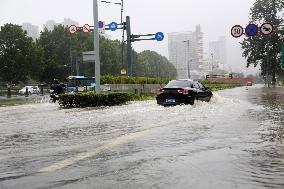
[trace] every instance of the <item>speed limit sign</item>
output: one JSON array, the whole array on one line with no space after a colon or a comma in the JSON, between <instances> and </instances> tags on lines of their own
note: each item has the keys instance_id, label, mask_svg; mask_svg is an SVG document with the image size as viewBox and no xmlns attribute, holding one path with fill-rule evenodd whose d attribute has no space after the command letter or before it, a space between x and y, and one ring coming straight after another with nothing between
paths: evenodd
<instances>
[{"instance_id":1,"label":"speed limit sign","mask_svg":"<svg viewBox=\"0 0 284 189\"><path fill-rule=\"evenodd\" d=\"M238 25L236 25L232 27L231 31L231 35L236 38L241 37L243 35L243 31L244 31L242 26Z\"/></svg>"}]
</instances>

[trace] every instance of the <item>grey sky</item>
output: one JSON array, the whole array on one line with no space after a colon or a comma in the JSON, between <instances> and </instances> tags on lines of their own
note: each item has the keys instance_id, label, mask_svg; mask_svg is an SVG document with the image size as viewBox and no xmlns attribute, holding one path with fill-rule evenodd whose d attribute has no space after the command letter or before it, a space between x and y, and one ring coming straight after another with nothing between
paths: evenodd
<instances>
[{"instance_id":1,"label":"grey sky","mask_svg":"<svg viewBox=\"0 0 284 189\"><path fill-rule=\"evenodd\" d=\"M140 34L153 33L160 31L166 33L178 31L185 31L194 30L196 24L200 24L204 35L204 48L206 52L208 48L208 41L217 40L219 36L223 35L227 36L228 46L228 60L236 71L243 69L245 62L241 57L240 45L238 45L239 39L235 39L230 36L230 30L233 25L239 24L245 26L248 22L250 8L253 4L254 0L124 0L125 4L124 11L124 15L131 15L132 30L133 34ZM58 22L62 22L64 18L70 18L78 22L82 25L86 23L93 25L92 14L92 0L4 0L0 0L0 25L7 23L12 23L21 24L24 22L28 22L41 26L48 20L52 19ZM120 6L116 5L104 4L99 2L99 16L100 20L105 20L107 23L113 21L119 22L120 18ZM162 54L167 56L167 38L162 42L156 42L152 41L142 42L135 42L134 47L137 51L141 51L145 49L149 49L157 51ZM114 38L121 38L121 30L114 32L107 32ZM111 0L118 3L121 0Z\"/></svg>"}]
</instances>

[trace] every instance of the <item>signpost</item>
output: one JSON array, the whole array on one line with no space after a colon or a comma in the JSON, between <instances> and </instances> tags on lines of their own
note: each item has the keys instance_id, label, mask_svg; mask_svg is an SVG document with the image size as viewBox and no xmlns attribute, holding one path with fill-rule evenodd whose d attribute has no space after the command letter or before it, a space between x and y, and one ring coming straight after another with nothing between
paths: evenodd
<instances>
[{"instance_id":1,"label":"signpost","mask_svg":"<svg viewBox=\"0 0 284 189\"><path fill-rule=\"evenodd\" d=\"M92 31L94 31L94 52L84 52L83 55L83 61L90 62L95 62L95 66L96 88L96 92L98 92L99 94L100 88L100 68L99 45L99 33L103 34L106 30L116 31L117 29L121 29L126 30L127 34L127 71L125 68L121 69L121 75L126 75L131 76L132 74L132 52L131 43L137 41L150 40L163 41L164 39L164 35L162 32L158 32L154 34L134 35L131 34L130 19L129 15L126 18L126 22L120 23L112 22L106 26L104 21L98 21L98 7L97 0L93 0L94 26L89 26L91 25L86 24L82 27L77 27L74 25L70 26L69 29L70 34L74 34L78 31L83 31L84 33L88 33ZM145 38L141 39L140 37L152 37L150 38Z\"/></svg>"},{"instance_id":2,"label":"signpost","mask_svg":"<svg viewBox=\"0 0 284 189\"><path fill-rule=\"evenodd\" d=\"M241 37L243 34L243 27L239 25L236 25L232 27L231 31L231 35L236 38Z\"/></svg>"},{"instance_id":3,"label":"signpost","mask_svg":"<svg viewBox=\"0 0 284 189\"><path fill-rule=\"evenodd\" d=\"M77 27L75 25L71 25L69 28L69 33L71 34L75 34L77 31Z\"/></svg>"},{"instance_id":4,"label":"signpost","mask_svg":"<svg viewBox=\"0 0 284 189\"><path fill-rule=\"evenodd\" d=\"M95 52L93 51L85 51L87 52L83 52L83 61L86 62L95 62L95 57L96 59L95 54Z\"/></svg>"},{"instance_id":5,"label":"signpost","mask_svg":"<svg viewBox=\"0 0 284 189\"><path fill-rule=\"evenodd\" d=\"M264 35L269 35L273 33L274 29L273 25L270 23L266 23L262 24L262 25L260 29L261 33Z\"/></svg>"},{"instance_id":6,"label":"signpost","mask_svg":"<svg viewBox=\"0 0 284 189\"><path fill-rule=\"evenodd\" d=\"M86 24L82 27L82 31L85 33L89 33L91 30L89 25L87 24Z\"/></svg>"},{"instance_id":7,"label":"signpost","mask_svg":"<svg viewBox=\"0 0 284 189\"><path fill-rule=\"evenodd\" d=\"M164 37L164 34L161 32L157 32L155 35L155 40L158 41L163 41Z\"/></svg>"},{"instance_id":8,"label":"signpost","mask_svg":"<svg viewBox=\"0 0 284 189\"><path fill-rule=\"evenodd\" d=\"M99 26L100 29L105 27L105 23L102 21L100 21L98 22Z\"/></svg>"},{"instance_id":9,"label":"signpost","mask_svg":"<svg viewBox=\"0 0 284 189\"><path fill-rule=\"evenodd\" d=\"M115 22L113 22L109 24L109 29L112 31L116 31L118 27L118 24Z\"/></svg>"},{"instance_id":10,"label":"signpost","mask_svg":"<svg viewBox=\"0 0 284 189\"><path fill-rule=\"evenodd\" d=\"M245 32L246 34L251 37L257 35L258 33L258 26L255 24L250 24L246 27Z\"/></svg>"},{"instance_id":11,"label":"signpost","mask_svg":"<svg viewBox=\"0 0 284 189\"><path fill-rule=\"evenodd\" d=\"M98 26L99 24L99 34L105 34L105 22L103 21L99 21Z\"/></svg>"}]
</instances>

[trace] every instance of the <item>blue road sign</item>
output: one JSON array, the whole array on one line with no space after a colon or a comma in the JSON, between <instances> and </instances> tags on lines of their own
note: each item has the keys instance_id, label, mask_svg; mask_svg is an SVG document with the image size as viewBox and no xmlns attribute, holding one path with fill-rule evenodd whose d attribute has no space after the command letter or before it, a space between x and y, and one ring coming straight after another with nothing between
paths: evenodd
<instances>
[{"instance_id":1,"label":"blue road sign","mask_svg":"<svg viewBox=\"0 0 284 189\"><path fill-rule=\"evenodd\" d=\"M109 29L112 31L116 31L118 26L119 25L115 22L113 22L109 24Z\"/></svg>"},{"instance_id":2,"label":"blue road sign","mask_svg":"<svg viewBox=\"0 0 284 189\"><path fill-rule=\"evenodd\" d=\"M164 37L164 34L161 32L157 32L155 35L155 39L158 41L163 41Z\"/></svg>"},{"instance_id":3,"label":"blue road sign","mask_svg":"<svg viewBox=\"0 0 284 189\"><path fill-rule=\"evenodd\" d=\"M254 36L258 34L258 30L259 30L257 25L253 24L250 24L246 27L245 32L248 36Z\"/></svg>"}]
</instances>

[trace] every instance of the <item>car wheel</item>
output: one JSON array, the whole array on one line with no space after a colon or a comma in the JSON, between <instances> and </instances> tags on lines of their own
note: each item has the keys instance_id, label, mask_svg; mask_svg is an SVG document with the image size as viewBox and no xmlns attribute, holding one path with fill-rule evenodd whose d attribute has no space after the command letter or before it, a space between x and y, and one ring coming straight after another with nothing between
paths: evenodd
<instances>
[{"instance_id":1,"label":"car wheel","mask_svg":"<svg viewBox=\"0 0 284 189\"><path fill-rule=\"evenodd\" d=\"M195 98L193 98L189 99L189 102L187 102L191 105L194 105Z\"/></svg>"}]
</instances>

